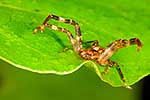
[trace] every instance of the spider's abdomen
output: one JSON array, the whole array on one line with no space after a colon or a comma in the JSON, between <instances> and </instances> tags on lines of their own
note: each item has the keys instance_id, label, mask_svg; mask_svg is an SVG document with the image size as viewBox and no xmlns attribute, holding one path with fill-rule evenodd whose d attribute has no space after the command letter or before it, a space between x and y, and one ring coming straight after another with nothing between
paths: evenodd
<instances>
[{"instance_id":1,"label":"spider's abdomen","mask_svg":"<svg viewBox=\"0 0 150 100\"><path fill-rule=\"evenodd\" d=\"M99 53L97 51L93 50L81 50L79 54L82 58L89 60L93 60L98 58L99 57Z\"/></svg>"}]
</instances>

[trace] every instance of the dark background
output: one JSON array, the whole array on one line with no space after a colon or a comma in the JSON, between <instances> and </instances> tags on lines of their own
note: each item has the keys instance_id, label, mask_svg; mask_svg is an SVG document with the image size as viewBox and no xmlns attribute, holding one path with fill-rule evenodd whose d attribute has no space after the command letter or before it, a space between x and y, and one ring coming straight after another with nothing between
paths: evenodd
<instances>
[{"instance_id":1,"label":"dark background","mask_svg":"<svg viewBox=\"0 0 150 100\"><path fill-rule=\"evenodd\" d=\"M142 83L142 99L145 100L150 100L150 75L146 77L142 80L143 85Z\"/></svg>"}]
</instances>

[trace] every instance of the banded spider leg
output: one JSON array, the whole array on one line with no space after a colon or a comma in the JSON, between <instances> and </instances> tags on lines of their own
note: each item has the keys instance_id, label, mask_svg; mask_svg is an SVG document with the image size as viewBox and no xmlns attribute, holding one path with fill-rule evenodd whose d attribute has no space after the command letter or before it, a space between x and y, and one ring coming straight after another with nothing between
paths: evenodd
<instances>
[{"instance_id":1,"label":"banded spider leg","mask_svg":"<svg viewBox=\"0 0 150 100\"><path fill-rule=\"evenodd\" d=\"M37 33L38 30L41 30L42 33L44 31L44 27L51 28L51 29L66 33L68 36L72 45L74 51L76 52L80 51L80 50L82 47L82 38L81 34L80 27L74 20L70 19L65 19L61 17L59 17L55 15L52 14L48 16L44 21L41 26L37 27L34 31L34 33ZM57 26L46 23L51 19L54 19L60 21L58 22L62 22L73 25L74 27L75 25L76 39L76 41L74 38L71 32L68 30L64 28L58 27Z\"/></svg>"},{"instance_id":2,"label":"banded spider leg","mask_svg":"<svg viewBox=\"0 0 150 100\"><path fill-rule=\"evenodd\" d=\"M120 76L125 88L131 89L131 87L127 85L126 81L118 63L110 60L109 59L118 49L129 46L133 45L137 45L138 47L138 52L141 49L142 45L141 41L137 38L132 38L128 40L124 40L120 39L115 41L109 45L105 48L103 48L98 45L99 41L98 40L92 41L87 42L90 43L94 43L87 49L83 49L82 46L82 38L81 34L80 27L74 20L70 19L65 19L61 17L59 17L55 15L51 14L45 19L41 26L37 27L34 31L34 33L37 33L38 30L42 30L40 31L43 32L45 27L62 32L66 33L68 36L72 45L73 50L82 58L88 60L94 60L100 64L106 67L106 70L101 74L103 75L107 74L112 67L115 66ZM73 25L75 28L76 35L76 39L75 39L70 31L64 28L58 27L54 25L49 24L47 23L50 19L54 19L59 21L62 22Z\"/></svg>"},{"instance_id":3,"label":"banded spider leg","mask_svg":"<svg viewBox=\"0 0 150 100\"><path fill-rule=\"evenodd\" d=\"M102 65L107 66L106 70L101 74L103 75L107 74L112 67L113 66L115 66L123 82L124 86L125 87L129 89L131 89L131 87L127 85L126 81L122 72L118 63L114 61L109 60L109 59L118 49L129 46L133 45L137 45L138 46L137 51L139 51L141 49L142 45L141 41L137 38L132 38L128 40L124 40L120 39L115 41L108 46L107 47L99 57L97 60L97 62L101 64Z\"/></svg>"}]
</instances>

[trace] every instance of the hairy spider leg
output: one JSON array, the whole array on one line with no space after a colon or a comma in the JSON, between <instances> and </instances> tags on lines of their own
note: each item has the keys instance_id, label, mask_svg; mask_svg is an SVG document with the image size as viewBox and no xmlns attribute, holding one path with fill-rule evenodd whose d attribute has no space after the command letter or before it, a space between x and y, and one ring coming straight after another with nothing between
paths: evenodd
<instances>
[{"instance_id":1,"label":"hairy spider leg","mask_svg":"<svg viewBox=\"0 0 150 100\"><path fill-rule=\"evenodd\" d=\"M128 88L132 88L130 87L126 84L126 82L124 76L122 73L122 72L118 63L115 62L108 59L112 56L112 54L118 50L118 49L128 46L137 44L138 48L137 50L139 51L142 46L142 45L141 41L137 38L132 38L129 40L120 40L122 39L118 40L117 40L108 46L99 57L97 60L97 62L105 66L108 66L104 72L101 74L103 75L107 74L112 66L115 65L118 71L122 81L123 81L125 87Z\"/></svg>"},{"instance_id":2,"label":"hairy spider leg","mask_svg":"<svg viewBox=\"0 0 150 100\"><path fill-rule=\"evenodd\" d=\"M44 21L41 26L37 27L34 31L35 34L38 30L41 30L42 33L44 30L44 28L45 26L54 30L56 30L67 33L69 37L74 51L77 52L81 50L82 46L82 38L81 34L80 27L75 21L71 19L67 19L60 17L59 17L55 15L52 14L48 16ZM65 29L66 28L62 28L52 25L46 23L51 19L54 19L59 21L62 22L73 25L75 26L76 38L76 40L74 40L74 39L71 32L70 31Z\"/></svg>"},{"instance_id":3,"label":"hairy spider leg","mask_svg":"<svg viewBox=\"0 0 150 100\"><path fill-rule=\"evenodd\" d=\"M64 28L58 27L54 25L49 24L45 24L45 27L50 28L54 30L55 30L66 33L67 34L72 45L73 49L77 48L75 47L76 41L73 36L71 32L68 30Z\"/></svg>"},{"instance_id":4,"label":"hairy spider leg","mask_svg":"<svg viewBox=\"0 0 150 100\"><path fill-rule=\"evenodd\" d=\"M138 50L139 51L141 49L142 45L141 41L137 38L132 38L128 40L124 40L120 39L115 41L108 46L107 47L102 53L99 57L99 59L98 59L101 63L105 63L105 61L107 61L118 49L129 46L133 45L137 45L138 47L137 51Z\"/></svg>"},{"instance_id":5,"label":"hairy spider leg","mask_svg":"<svg viewBox=\"0 0 150 100\"><path fill-rule=\"evenodd\" d=\"M115 67L116 68L123 83L123 86L129 89L133 89L128 85L127 84L123 74L119 64L117 62L109 60L107 60L107 65L105 66L107 66L104 72L101 73L102 75L103 76L107 74L114 65Z\"/></svg>"},{"instance_id":6,"label":"hairy spider leg","mask_svg":"<svg viewBox=\"0 0 150 100\"><path fill-rule=\"evenodd\" d=\"M142 44L138 38L132 38L129 40L117 40L112 43L104 49L99 46L98 45L98 40L92 41L87 42L89 43L93 43L91 47L90 48L86 50L82 49L82 39L81 35L80 26L74 20L70 19L64 19L64 18L53 15L49 15L44 21L41 26L37 27L34 31L35 34L40 29L42 33L44 31L44 27L51 28L51 29L66 33L68 36L70 40L74 51L78 53L82 58L89 60L95 60L100 64L104 66L107 66L106 70L102 73L103 75L107 74L112 66L115 66L117 70L118 71L122 81L125 87L131 89L131 87L127 85L123 74L120 68L119 64L113 61L109 60L110 57L119 49L127 46L134 45L136 44L138 47L138 52L141 49L142 45ZM64 28L57 27L57 26L46 23L51 19L54 19L59 21L62 22L76 26L75 27L76 37L76 41L74 38L71 32L68 30Z\"/></svg>"}]
</instances>

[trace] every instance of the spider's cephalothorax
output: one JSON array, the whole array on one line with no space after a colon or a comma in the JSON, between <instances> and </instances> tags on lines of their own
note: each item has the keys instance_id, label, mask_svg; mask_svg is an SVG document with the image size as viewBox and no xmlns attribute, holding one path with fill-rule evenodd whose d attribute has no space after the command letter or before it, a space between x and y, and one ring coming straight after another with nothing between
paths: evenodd
<instances>
[{"instance_id":1,"label":"spider's cephalothorax","mask_svg":"<svg viewBox=\"0 0 150 100\"><path fill-rule=\"evenodd\" d=\"M112 66L115 65L116 68L119 73L120 76L122 80L125 87L130 89L131 87L127 85L123 74L118 63L110 60L108 59L119 49L127 46L134 45L136 44L138 47L138 52L142 46L142 44L138 38L132 38L128 40L120 39L113 42L105 48L100 48L102 47L98 46L98 40L92 41L89 42L93 42L92 46L88 49L83 49L82 46L82 38L81 34L80 27L74 20L69 19L65 19L61 17L59 17L55 15L51 14L45 19L41 26L37 27L34 31L34 33L37 33L38 30L42 30L40 31L43 32L45 27L50 28L54 30L55 30L66 33L68 36L72 45L73 50L78 54L84 59L90 60L94 60L100 64L107 67L105 71L101 74L103 75L107 74ZM76 37L75 39L72 34L69 30L68 30L64 28L58 27L54 25L49 24L47 23L50 19L54 19L59 21L62 22L73 25L75 27Z\"/></svg>"}]
</instances>

